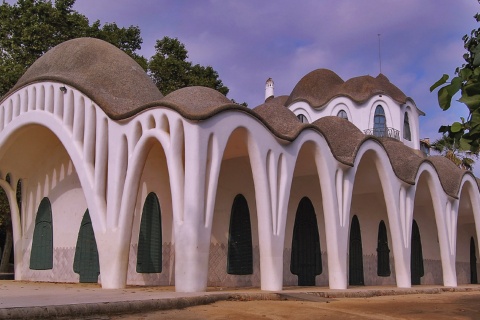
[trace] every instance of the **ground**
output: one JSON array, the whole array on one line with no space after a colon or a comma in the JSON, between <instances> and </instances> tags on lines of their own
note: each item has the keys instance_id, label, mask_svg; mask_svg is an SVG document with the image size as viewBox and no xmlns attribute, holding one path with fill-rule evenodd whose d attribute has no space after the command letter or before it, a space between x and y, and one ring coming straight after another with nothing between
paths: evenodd
<instances>
[{"instance_id":1,"label":"ground","mask_svg":"<svg viewBox=\"0 0 480 320\"><path fill-rule=\"evenodd\" d=\"M366 298L347 298L325 299L319 302L299 301L225 301L178 310L161 311L141 314L97 317L89 319L120 319L124 320L137 319L151 320L156 319L181 319L185 320L200 319L218 320L223 319L270 319L274 320L287 319L410 319L480 319L480 292L447 292L439 294L417 294L397 296L386 296Z\"/></svg>"}]
</instances>

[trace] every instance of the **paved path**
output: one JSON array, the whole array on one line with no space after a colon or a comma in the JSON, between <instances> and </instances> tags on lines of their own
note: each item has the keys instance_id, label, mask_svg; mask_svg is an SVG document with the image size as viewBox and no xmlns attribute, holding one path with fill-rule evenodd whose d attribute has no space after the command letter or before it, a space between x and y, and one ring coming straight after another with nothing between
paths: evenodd
<instances>
[{"instance_id":1,"label":"paved path","mask_svg":"<svg viewBox=\"0 0 480 320\"><path fill-rule=\"evenodd\" d=\"M108 314L145 312L157 310L175 309L227 300L295 300L325 302L330 298L357 297L366 297L422 293L429 294L451 291L459 292L474 291L480 292L480 285L468 285L455 288L448 288L437 286L418 286L408 289L401 289L393 287L358 287L345 290L333 290L323 287L290 287L280 292L268 292L257 289L222 290L218 288L209 288L207 292L191 293L181 293L175 292L173 287L141 287L133 286L122 289L103 289L97 284L70 284L31 282L0 280L0 319L42 318L65 317L74 315L77 317Z\"/></svg>"}]
</instances>

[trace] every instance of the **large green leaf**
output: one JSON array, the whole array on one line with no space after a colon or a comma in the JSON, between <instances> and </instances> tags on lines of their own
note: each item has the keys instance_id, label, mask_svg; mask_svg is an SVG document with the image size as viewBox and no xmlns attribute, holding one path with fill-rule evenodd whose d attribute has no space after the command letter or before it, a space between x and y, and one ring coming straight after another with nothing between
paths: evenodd
<instances>
[{"instance_id":1,"label":"large green leaf","mask_svg":"<svg viewBox=\"0 0 480 320\"><path fill-rule=\"evenodd\" d=\"M447 86L443 87L438 91L438 101L439 105L443 110L447 110L450 108L452 96L450 94L448 88L447 90Z\"/></svg>"},{"instance_id":2,"label":"large green leaf","mask_svg":"<svg viewBox=\"0 0 480 320\"><path fill-rule=\"evenodd\" d=\"M444 74L441 78L430 87L430 93L438 87L446 83L446 82L449 78L450 77L446 74Z\"/></svg>"},{"instance_id":3,"label":"large green leaf","mask_svg":"<svg viewBox=\"0 0 480 320\"><path fill-rule=\"evenodd\" d=\"M465 92L463 92L462 97L458 100L461 102L467 105L471 112L479 108L480 106L480 94L474 95L473 96L469 95Z\"/></svg>"}]
</instances>

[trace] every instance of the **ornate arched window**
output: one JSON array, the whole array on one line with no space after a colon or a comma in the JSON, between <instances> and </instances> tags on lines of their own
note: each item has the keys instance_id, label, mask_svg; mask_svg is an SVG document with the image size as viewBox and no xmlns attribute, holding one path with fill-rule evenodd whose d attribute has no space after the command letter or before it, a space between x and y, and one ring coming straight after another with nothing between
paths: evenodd
<instances>
[{"instance_id":1,"label":"ornate arched window","mask_svg":"<svg viewBox=\"0 0 480 320\"><path fill-rule=\"evenodd\" d=\"M403 134L403 138L406 140L411 141L411 133L409 121L408 114L409 113L405 112L404 119Z\"/></svg>"},{"instance_id":2,"label":"ornate arched window","mask_svg":"<svg viewBox=\"0 0 480 320\"><path fill-rule=\"evenodd\" d=\"M297 117L298 118L300 122L304 123L308 123L308 121L307 117L303 114L298 114Z\"/></svg>"},{"instance_id":3,"label":"ornate arched window","mask_svg":"<svg viewBox=\"0 0 480 320\"><path fill-rule=\"evenodd\" d=\"M348 118L348 116L345 110L343 110L343 109L339 111L337 115L337 117L339 117L346 120L350 120Z\"/></svg>"},{"instance_id":4,"label":"ornate arched window","mask_svg":"<svg viewBox=\"0 0 480 320\"><path fill-rule=\"evenodd\" d=\"M386 119L384 110L382 106L378 105L376 108L374 116L374 135L378 137L385 137L387 136L386 123Z\"/></svg>"}]
</instances>

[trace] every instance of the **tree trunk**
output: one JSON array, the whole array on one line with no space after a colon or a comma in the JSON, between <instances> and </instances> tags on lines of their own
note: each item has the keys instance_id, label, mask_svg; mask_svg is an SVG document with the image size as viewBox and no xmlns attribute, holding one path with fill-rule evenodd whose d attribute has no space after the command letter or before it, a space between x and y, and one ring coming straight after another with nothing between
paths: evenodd
<instances>
[{"instance_id":1,"label":"tree trunk","mask_svg":"<svg viewBox=\"0 0 480 320\"><path fill-rule=\"evenodd\" d=\"M11 228L7 228L6 231L6 238L3 253L2 258L0 262L0 273L8 273L9 271L9 264L13 243L13 236Z\"/></svg>"}]
</instances>

